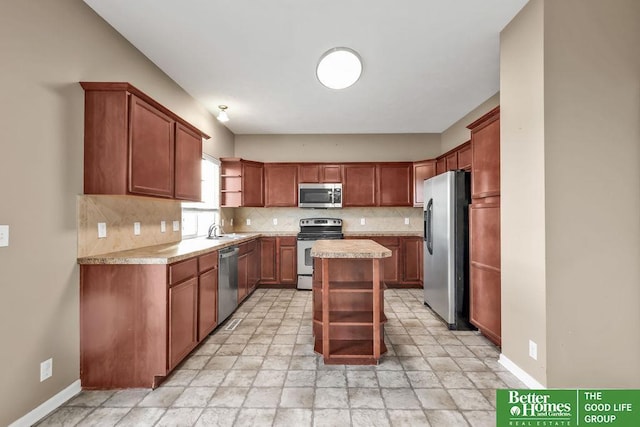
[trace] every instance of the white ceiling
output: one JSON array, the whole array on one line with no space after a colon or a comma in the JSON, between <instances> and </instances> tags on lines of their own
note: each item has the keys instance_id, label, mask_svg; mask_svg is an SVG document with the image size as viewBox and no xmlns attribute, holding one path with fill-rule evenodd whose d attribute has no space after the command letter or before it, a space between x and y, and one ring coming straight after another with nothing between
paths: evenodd
<instances>
[{"instance_id":1,"label":"white ceiling","mask_svg":"<svg viewBox=\"0 0 640 427\"><path fill-rule=\"evenodd\" d=\"M499 90L499 33L528 0L408 0L392 1L370 0L268 0L83 0L183 88L216 114L218 104L227 104L231 120L225 125L235 134L328 133L440 133ZM325 51L339 45L357 50L363 60L363 75L354 86L339 92L320 85L315 75L316 63Z\"/></svg>"}]
</instances>

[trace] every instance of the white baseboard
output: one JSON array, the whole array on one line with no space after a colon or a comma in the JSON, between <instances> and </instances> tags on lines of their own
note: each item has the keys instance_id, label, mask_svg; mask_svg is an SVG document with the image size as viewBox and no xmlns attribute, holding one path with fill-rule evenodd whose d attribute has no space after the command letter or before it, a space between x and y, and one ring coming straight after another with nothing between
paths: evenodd
<instances>
[{"instance_id":1,"label":"white baseboard","mask_svg":"<svg viewBox=\"0 0 640 427\"><path fill-rule=\"evenodd\" d=\"M76 380L76 381L25 415L19 419L10 424L8 427L29 427L34 424L59 407L68 400L73 397L81 391L81 385L80 380Z\"/></svg>"},{"instance_id":2,"label":"white baseboard","mask_svg":"<svg viewBox=\"0 0 640 427\"><path fill-rule=\"evenodd\" d=\"M513 374L521 381L530 389L546 389L546 387L541 384L530 375L501 353L498 362L502 365Z\"/></svg>"}]
</instances>

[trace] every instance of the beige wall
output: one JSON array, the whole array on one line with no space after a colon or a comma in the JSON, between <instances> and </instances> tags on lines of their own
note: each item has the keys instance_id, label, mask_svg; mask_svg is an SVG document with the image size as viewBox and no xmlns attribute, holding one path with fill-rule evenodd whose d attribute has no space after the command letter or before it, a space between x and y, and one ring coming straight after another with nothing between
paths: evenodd
<instances>
[{"instance_id":1,"label":"beige wall","mask_svg":"<svg viewBox=\"0 0 640 427\"><path fill-rule=\"evenodd\" d=\"M437 157L440 153L440 134L341 134L319 135L298 135L285 134L281 135L235 135L235 155L246 159L267 162L287 162L306 161L329 162L401 161L412 161Z\"/></svg>"},{"instance_id":2,"label":"beige wall","mask_svg":"<svg viewBox=\"0 0 640 427\"><path fill-rule=\"evenodd\" d=\"M441 135L441 146L438 155L444 153L469 140L470 140L470 131L466 127L486 113L500 104L500 93L496 93L462 118L445 130Z\"/></svg>"},{"instance_id":3,"label":"beige wall","mask_svg":"<svg viewBox=\"0 0 640 427\"><path fill-rule=\"evenodd\" d=\"M544 385L546 381L546 341L547 337L545 275L545 173L543 47L544 0L531 0L501 33L500 91L501 139L501 214L502 328L502 354ZM538 360L531 359L528 354L529 340L533 340L538 346Z\"/></svg>"},{"instance_id":4,"label":"beige wall","mask_svg":"<svg viewBox=\"0 0 640 427\"><path fill-rule=\"evenodd\" d=\"M502 198L502 239L503 353L540 382L551 388L640 388L640 309L640 219L640 57L636 51L640 41L640 4L635 0L566 0L561 2L537 0L529 3L502 34L501 61ZM537 338L540 350L538 362L531 360L526 353L527 340ZM542 24L543 57L540 56Z\"/></svg>"},{"instance_id":5,"label":"beige wall","mask_svg":"<svg viewBox=\"0 0 640 427\"><path fill-rule=\"evenodd\" d=\"M206 145L206 151L218 156L233 156L233 136L197 103L97 16L80 0L61 0L53 2L29 0L5 0L0 15L0 50L3 54L0 79L2 130L0 146L0 195L0 224L10 224L10 247L0 248L0 264L2 295L0 299L0 341L2 345L2 362L0 366L0 425L7 425L32 410L79 378L79 270L76 264L77 243L76 198L82 191L83 145L83 92L77 81L129 81L213 137ZM39 383L39 363L53 356L53 377Z\"/></svg>"},{"instance_id":6,"label":"beige wall","mask_svg":"<svg viewBox=\"0 0 640 427\"><path fill-rule=\"evenodd\" d=\"M636 0L566 0L545 2L545 55L544 59L545 103L546 240L548 387L619 387L640 388L640 157L640 3Z\"/></svg>"}]
</instances>

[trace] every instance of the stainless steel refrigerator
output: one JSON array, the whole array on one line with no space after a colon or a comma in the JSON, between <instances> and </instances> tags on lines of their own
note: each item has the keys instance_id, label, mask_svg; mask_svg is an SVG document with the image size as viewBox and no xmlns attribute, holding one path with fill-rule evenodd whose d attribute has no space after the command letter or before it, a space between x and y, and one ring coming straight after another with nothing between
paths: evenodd
<instances>
[{"instance_id":1,"label":"stainless steel refrigerator","mask_svg":"<svg viewBox=\"0 0 640 427\"><path fill-rule=\"evenodd\" d=\"M450 329L469 329L473 328L469 323L469 259L468 206L470 202L470 173L461 170L447 172L424 181L424 291L424 302L441 317Z\"/></svg>"}]
</instances>

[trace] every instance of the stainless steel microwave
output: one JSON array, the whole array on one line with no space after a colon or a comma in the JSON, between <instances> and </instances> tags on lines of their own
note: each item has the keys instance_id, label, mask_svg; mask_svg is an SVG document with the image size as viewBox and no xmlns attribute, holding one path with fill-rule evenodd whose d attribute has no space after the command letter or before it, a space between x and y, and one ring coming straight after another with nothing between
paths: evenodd
<instances>
[{"instance_id":1,"label":"stainless steel microwave","mask_svg":"<svg viewBox=\"0 0 640 427\"><path fill-rule=\"evenodd\" d=\"M321 184L313 183L300 183L298 189L298 206L302 208L342 208L342 183L336 183Z\"/></svg>"}]
</instances>

